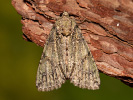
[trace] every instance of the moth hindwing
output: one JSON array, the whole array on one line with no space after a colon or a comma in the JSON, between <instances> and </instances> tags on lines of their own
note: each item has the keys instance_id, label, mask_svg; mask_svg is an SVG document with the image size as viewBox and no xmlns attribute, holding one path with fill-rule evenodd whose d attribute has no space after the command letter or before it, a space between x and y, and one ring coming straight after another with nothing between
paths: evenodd
<instances>
[{"instance_id":1,"label":"moth hindwing","mask_svg":"<svg viewBox=\"0 0 133 100\"><path fill-rule=\"evenodd\" d=\"M64 83L66 79L70 79L70 82L79 87L82 88L93 89L91 90L99 89L100 82L99 73L91 53L88 46L81 33L81 31L76 24L75 20L70 18L67 12L64 12L62 16L56 21L52 29L44 47L44 48L39 65L37 73L36 85L39 91L49 91L61 87L62 83Z\"/></svg>"}]
</instances>

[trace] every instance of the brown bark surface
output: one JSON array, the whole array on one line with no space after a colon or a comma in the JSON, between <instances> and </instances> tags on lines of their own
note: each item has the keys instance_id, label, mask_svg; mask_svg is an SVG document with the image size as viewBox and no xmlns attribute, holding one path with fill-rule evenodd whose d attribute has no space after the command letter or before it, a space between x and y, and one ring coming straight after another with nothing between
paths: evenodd
<instances>
[{"instance_id":1,"label":"brown bark surface","mask_svg":"<svg viewBox=\"0 0 133 100\"><path fill-rule=\"evenodd\" d=\"M71 17L75 18L75 19L83 34L88 44L93 55L99 70L104 73L110 76L115 77L131 87L133 87L133 1L131 0L12 0L13 5L17 11L22 17L21 21L23 25L23 36L25 40L28 40L33 42L37 44L38 45L43 47L49 34L52 27L55 21L60 15L63 11L67 11L70 15Z\"/></svg>"}]
</instances>

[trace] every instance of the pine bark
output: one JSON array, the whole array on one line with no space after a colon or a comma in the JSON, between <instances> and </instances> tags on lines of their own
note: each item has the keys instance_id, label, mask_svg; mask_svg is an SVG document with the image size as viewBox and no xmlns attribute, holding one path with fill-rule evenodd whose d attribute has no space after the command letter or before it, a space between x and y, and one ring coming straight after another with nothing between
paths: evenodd
<instances>
[{"instance_id":1,"label":"pine bark","mask_svg":"<svg viewBox=\"0 0 133 100\"><path fill-rule=\"evenodd\" d=\"M133 87L133 1L131 0L12 0L12 4L15 8L17 11L22 17L21 23L23 24L22 30L23 32L23 37L25 40L33 42L42 47L43 47L47 39L51 29L53 25L57 18L59 18L60 14L66 11L69 13L71 17L75 19L85 38L92 53L97 65L99 70L103 73L112 77L119 79L123 82L131 87Z\"/></svg>"}]
</instances>

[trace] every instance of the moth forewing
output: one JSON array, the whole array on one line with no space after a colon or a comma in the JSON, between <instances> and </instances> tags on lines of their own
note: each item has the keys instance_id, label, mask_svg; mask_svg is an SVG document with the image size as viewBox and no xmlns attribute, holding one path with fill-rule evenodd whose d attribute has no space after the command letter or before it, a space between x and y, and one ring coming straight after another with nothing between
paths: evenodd
<instances>
[{"instance_id":1,"label":"moth forewing","mask_svg":"<svg viewBox=\"0 0 133 100\"><path fill-rule=\"evenodd\" d=\"M92 90L98 89L100 84L100 80L98 70L95 63L91 53L88 46L81 33L81 31L77 26L75 21L69 17L68 13L66 12L64 12L62 16L56 21L54 26L50 33L49 37L44 48L40 62L37 73L36 87L37 85L38 90L43 91L49 91L61 87L61 84L65 82L66 79L70 79L70 80L75 86L79 86L81 88L94 89Z\"/></svg>"}]
</instances>

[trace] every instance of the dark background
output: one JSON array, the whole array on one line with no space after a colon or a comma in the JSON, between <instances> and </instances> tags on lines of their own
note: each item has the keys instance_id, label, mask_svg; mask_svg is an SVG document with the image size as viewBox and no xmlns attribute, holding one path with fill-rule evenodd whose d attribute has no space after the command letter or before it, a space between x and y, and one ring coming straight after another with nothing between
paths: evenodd
<instances>
[{"instance_id":1,"label":"dark background","mask_svg":"<svg viewBox=\"0 0 133 100\"><path fill-rule=\"evenodd\" d=\"M92 100L118 100L116 99L123 100L132 99L133 95L133 89L127 86L121 82L121 81L111 77L105 75L101 73L100 72L101 82L101 86L99 90L95 90L95 91L91 90L81 89L72 85L68 80L65 84L64 83L60 89L51 91L52 92L38 92L35 85L37 68L41 55L43 48L40 47L35 44L30 42L26 42L22 37L22 24L20 23L21 17L16 11L11 4L11 0L2 0L0 4L0 100L52 100Z\"/></svg>"}]
</instances>

